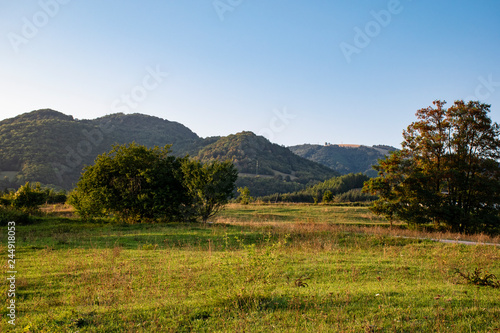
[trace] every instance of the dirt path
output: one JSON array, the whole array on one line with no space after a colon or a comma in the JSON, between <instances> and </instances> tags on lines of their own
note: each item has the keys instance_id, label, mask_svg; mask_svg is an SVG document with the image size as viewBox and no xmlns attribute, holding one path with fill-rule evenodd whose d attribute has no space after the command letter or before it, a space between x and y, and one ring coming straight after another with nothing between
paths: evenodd
<instances>
[{"instance_id":1,"label":"dirt path","mask_svg":"<svg viewBox=\"0 0 500 333\"><path fill-rule=\"evenodd\" d=\"M422 238L424 237L411 237L401 236L401 238L415 239L424 240L429 240L437 242L456 244L473 245L482 245L495 246L499 246L500 248L500 244L492 243L477 242L471 241L456 240L444 239Z\"/></svg>"},{"instance_id":2,"label":"dirt path","mask_svg":"<svg viewBox=\"0 0 500 333\"><path fill-rule=\"evenodd\" d=\"M468 245L483 245L496 246L500 246L500 244L490 243L477 242L469 241L454 240L442 239L431 239L429 240L436 241L446 243L454 243Z\"/></svg>"}]
</instances>

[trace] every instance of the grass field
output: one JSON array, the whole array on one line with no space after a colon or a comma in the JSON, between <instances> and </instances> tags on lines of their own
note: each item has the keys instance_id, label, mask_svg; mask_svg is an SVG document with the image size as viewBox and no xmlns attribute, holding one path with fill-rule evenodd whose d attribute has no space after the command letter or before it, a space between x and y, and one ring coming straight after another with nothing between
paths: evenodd
<instances>
[{"instance_id":1,"label":"grass field","mask_svg":"<svg viewBox=\"0 0 500 333\"><path fill-rule=\"evenodd\" d=\"M4 278L1 285L4 303L1 309L0 332L33 332L500 332L500 289L466 284L456 271L469 272L478 267L500 277L500 248L496 246L446 244L397 236L423 236L416 231L399 228L388 230L384 221L371 215L366 207L295 205L231 205L211 224L180 224L128 225L103 222L85 223L72 218L45 217L30 225L16 227L16 326L8 324L6 303L8 284ZM3 226L0 252L7 262L7 227ZM478 235L475 240L495 242L499 239ZM463 236L447 234L453 239Z\"/></svg>"}]
</instances>

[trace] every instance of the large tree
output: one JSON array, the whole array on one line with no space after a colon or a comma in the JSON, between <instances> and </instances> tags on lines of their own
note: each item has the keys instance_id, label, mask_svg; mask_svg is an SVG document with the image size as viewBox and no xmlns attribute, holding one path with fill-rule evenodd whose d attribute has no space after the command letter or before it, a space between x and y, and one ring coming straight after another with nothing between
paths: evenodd
<instances>
[{"instance_id":1,"label":"large tree","mask_svg":"<svg viewBox=\"0 0 500 333\"><path fill-rule=\"evenodd\" d=\"M70 202L84 219L112 215L129 222L146 222L162 220L194 220L201 218L204 222L221 210L228 201L232 197L238 172L231 162L213 162L205 164L185 158L170 156L170 146L152 149L133 143L128 145L114 146L110 152L100 155L93 165L86 167L75 189L70 196Z\"/></svg>"},{"instance_id":2,"label":"large tree","mask_svg":"<svg viewBox=\"0 0 500 333\"><path fill-rule=\"evenodd\" d=\"M418 110L416 114L417 119L403 133L402 149L381 160L375 168L378 172L378 176L365 183L364 191L380 196L371 209L377 214L386 216L389 220L400 219L410 223L421 224L432 222L436 225L444 223L453 230L462 232L493 231L500 227L500 162L500 130L498 124L492 122L488 115L491 106L475 101L465 102L457 101L448 109L444 108L445 101L434 101L434 106Z\"/></svg>"},{"instance_id":3,"label":"large tree","mask_svg":"<svg viewBox=\"0 0 500 333\"><path fill-rule=\"evenodd\" d=\"M86 167L79 181L75 190L70 197L70 201L82 217L92 217L114 215L125 221L134 222L143 222L161 219L170 220L180 218L184 206L190 203L188 195L183 183L183 177L181 169L182 159L169 155L170 146L149 149L144 146L133 143L128 145L114 146L112 150L99 156L93 165Z\"/></svg>"}]
</instances>

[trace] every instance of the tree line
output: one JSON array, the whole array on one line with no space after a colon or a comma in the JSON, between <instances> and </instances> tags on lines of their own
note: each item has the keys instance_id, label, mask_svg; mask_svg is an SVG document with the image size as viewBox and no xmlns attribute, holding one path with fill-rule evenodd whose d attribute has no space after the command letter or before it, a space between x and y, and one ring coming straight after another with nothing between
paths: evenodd
<instances>
[{"instance_id":1,"label":"tree line","mask_svg":"<svg viewBox=\"0 0 500 333\"><path fill-rule=\"evenodd\" d=\"M352 173L345 175L331 178L327 180L310 186L304 189L288 193L276 193L272 195L263 196L258 199L267 202L280 202L303 203L314 203L323 202L327 203L334 202L354 202L371 201L375 199L375 196L361 192L365 182L370 179L366 174L358 173L356 174Z\"/></svg>"},{"instance_id":2,"label":"tree line","mask_svg":"<svg viewBox=\"0 0 500 333\"><path fill-rule=\"evenodd\" d=\"M1 194L0 199L0 205L4 207L9 207L27 212L31 212L37 209L41 204L52 204L65 203L67 199L67 194L65 190L56 191L54 189L42 187L39 182L33 184L27 181L25 184L19 187L17 191L10 190L0 191Z\"/></svg>"}]
</instances>

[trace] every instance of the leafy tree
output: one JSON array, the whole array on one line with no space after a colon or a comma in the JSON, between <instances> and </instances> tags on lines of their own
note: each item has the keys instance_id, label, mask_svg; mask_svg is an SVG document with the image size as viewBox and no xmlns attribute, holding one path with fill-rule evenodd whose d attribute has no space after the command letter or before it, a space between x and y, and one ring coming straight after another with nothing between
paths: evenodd
<instances>
[{"instance_id":1,"label":"leafy tree","mask_svg":"<svg viewBox=\"0 0 500 333\"><path fill-rule=\"evenodd\" d=\"M329 203L333 201L333 193L329 190L328 190L324 192L322 199L323 203Z\"/></svg>"},{"instance_id":2,"label":"leafy tree","mask_svg":"<svg viewBox=\"0 0 500 333\"><path fill-rule=\"evenodd\" d=\"M42 191L40 183L36 183L34 187L27 181L26 184L21 186L14 194L11 200L11 204L14 208L23 210L28 211L36 210L38 206L44 204L46 197L46 192Z\"/></svg>"},{"instance_id":3,"label":"leafy tree","mask_svg":"<svg viewBox=\"0 0 500 333\"><path fill-rule=\"evenodd\" d=\"M67 194L65 190L56 191L56 190L49 188L48 188L44 190L46 198L46 203L49 204L65 203L67 200Z\"/></svg>"},{"instance_id":4,"label":"leafy tree","mask_svg":"<svg viewBox=\"0 0 500 333\"><path fill-rule=\"evenodd\" d=\"M417 121L413 122L403 133L402 151L394 152L374 167L378 172L378 176L365 183L364 191L380 196L371 209L377 214L384 215L390 220L397 218L413 224L420 224L432 222L437 226L442 223L448 225L451 229L462 232L491 231L500 226L500 166L498 162L500 155L500 127L487 116L491 106L474 101L466 103L457 100L452 107L444 109L445 101L434 101L435 107L430 107L416 111Z\"/></svg>"},{"instance_id":5,"label":"leafy tree","mask_svg":"<svg viewBox=\"0 0 500 333\"><path fill-rule=\"evenodd\" d=\"M112 150L99 156L93 165L86 167L75 190L71 193L69 201L83 218L88 218L112 214L122 219L130 222L149 221L160 219L171 220L180 217L183 206L189 203L189 198L183 184L183 176L181 170L181 164L182 160L169 155L170 145L163 148L156 147L151 149L133 143L128 145L114 146Z\"/></svg>"},{"instance_id":6,"label":"leafy tree","mask_svg":"<svg viewBox=\"0 0 500 333\"><path fill-rule=\"evenodd\" d=\"M250 195L250 191L246 185L244 188L239 187L237 190L240 195L239 197L239 201L240 203L245 205L249 204L252 199L252 198Z\"/></svg>"},{"instance_id":7,"label":"leafy tree","mask_svg":"<svg viewBox=\"0 0 500 333\"><path fill-rule=\"evenodd\" d=\"M182 167L185 179L185 185L193 201L194 215L201 217L202 221L205 222L219 212L228 203L229 199L233 197L235 188L235 182L238 176L238 172L233 163L229 161L224 162L214 161L204 164L198 161L185 161Z\"/></svg>"}]
</instances>

